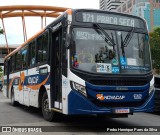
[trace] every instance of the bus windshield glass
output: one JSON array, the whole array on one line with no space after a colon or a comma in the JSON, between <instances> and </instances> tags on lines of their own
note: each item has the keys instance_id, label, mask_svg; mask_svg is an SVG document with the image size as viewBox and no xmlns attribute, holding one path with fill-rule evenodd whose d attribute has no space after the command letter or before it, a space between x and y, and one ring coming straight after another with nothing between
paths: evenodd
<instances>
[{"instance_id":1,"label":"bus windshield glass","mask_svg":"<svg viewBox=\"0 0 160 135\"><path fill-rule=\"evenodd\" d=\"M104 32L98 28L94 27L92 28L74 28L72 32L73 41L73 50L71 55L72 67L77 69L80 70L88 72L106 74L138 74L142 73L143 74L148 72L151 70L150 59L149 47L148 40L148 35L134 32L134 29L128 32L124 31L110 30L104 29L103 28Z\"/></svg>"}]
</instances>

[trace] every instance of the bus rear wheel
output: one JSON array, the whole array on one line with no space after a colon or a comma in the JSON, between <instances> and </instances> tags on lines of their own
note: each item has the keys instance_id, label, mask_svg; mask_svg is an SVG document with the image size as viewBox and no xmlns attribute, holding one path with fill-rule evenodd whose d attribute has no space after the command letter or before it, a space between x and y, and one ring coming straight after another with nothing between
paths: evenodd
<instances>
[{"instance_id":1,"label":"bus rear wheel","mask_svg":"<svg viewBox=\"0 0 160 135\"><path fill-rule=\"evenodd\" d=\"M12 87L11 94L11 102L12 106L17 106L18 104L17 100L16 102L15 99L14 89Z\"/></svg>"},{"instance_id":2,"label":"bus rear wheel","mask_svg":"<svg viewBox=\"0 0 160 135\"><path fill-rule=\"evenodd\" d=\"M59 115L58 117L59 114L58 113L53 111L49 109L49 101L48 96L46 91L43 95L42 100L42 112L44 119L51 122L52 121L59 121Z\"/></svg>"}]
</instances>

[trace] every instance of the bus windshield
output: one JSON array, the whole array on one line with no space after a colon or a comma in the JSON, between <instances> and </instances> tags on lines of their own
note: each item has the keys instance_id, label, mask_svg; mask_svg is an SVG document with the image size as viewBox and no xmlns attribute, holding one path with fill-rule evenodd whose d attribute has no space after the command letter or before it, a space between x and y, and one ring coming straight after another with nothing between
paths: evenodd
<instances>
[{"instance_id":1,"label":"bus windshield","mask_svg":"<svg viewBox=\"0 0 160 135\"><path fill-rule=\"evenodd\" d=\"M122 31L112 30L102 29L105 31L103 32L97 28L74 28L72 32L73 42L74 49L73 50L71 58L72 60L72 67L77 69L80 70L94 73L109 74L119 74L123 73L128 74L138 74L143 73L143 74L148 72L151 70L150 59L149 46L148 39L148 35L139 33L136 33L132 30L128 32L129 31Z\"/></svg>"}]
</instances>

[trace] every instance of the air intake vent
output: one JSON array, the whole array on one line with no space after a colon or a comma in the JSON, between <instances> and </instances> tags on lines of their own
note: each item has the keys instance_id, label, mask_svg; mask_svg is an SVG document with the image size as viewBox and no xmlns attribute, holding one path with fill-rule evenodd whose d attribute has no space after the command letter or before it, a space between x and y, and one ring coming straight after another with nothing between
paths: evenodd
<instances>
[{"instance_id":1,"label":"air intake vent","mask_svg":"<svg viewBox=\"0 0 160 135\"><path fill-rule=\"evenodd\" d=\"M101 85L116 86L140 86L148 84L147 83L147 81L143 80L92 80L88 81L92 84L97 85Z\"/></svg>"},{"instance_id":2,"label":"air intake vent","mask_svg":"<svg viewBox=\"0 0 160 135\"><path fill-rule=\"evenodd\" d=\"M136 102L113 102L107 103L101 102L94 100L90 102L94 103L93 104L99 107L107 108L110 107L112 108L117 107L136 107L140 106L144 104L145 100L144 101Z\"/></svg>"}]
</instances>

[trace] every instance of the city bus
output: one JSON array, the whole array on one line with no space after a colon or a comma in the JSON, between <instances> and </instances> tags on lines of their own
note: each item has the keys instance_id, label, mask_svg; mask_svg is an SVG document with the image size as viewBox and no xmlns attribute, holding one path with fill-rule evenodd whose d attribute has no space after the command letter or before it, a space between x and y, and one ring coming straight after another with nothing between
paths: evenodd
<instances>
[{"instance_id":1,"label":"city bus","mask_svg":"<svg viewBox=\"0 0 160 135\"><path fill-rule=\"evenodd\" d=\"M120 13L97 10L89 9L69 9L51 23L20 46L15 50L6 56L4 66L5 66L3 91L5 96L11 99L13 107L19 103L27 106L31 106L41 108L44 119L48 121L52 121L57 120L61 114L68 115L92 115L100 117L128 117L128 116L138 112L152 112L154 105L154 90L150 86L150 82L153 76L152 71L150 52L148 31L146 22L141 18L136 16Z\"/></svg>"}]
</instances>

